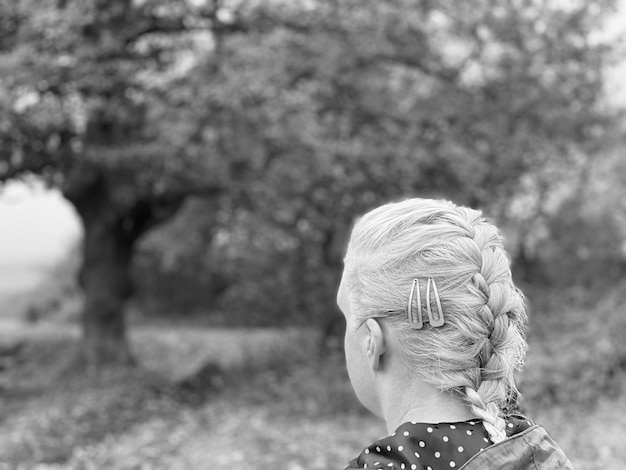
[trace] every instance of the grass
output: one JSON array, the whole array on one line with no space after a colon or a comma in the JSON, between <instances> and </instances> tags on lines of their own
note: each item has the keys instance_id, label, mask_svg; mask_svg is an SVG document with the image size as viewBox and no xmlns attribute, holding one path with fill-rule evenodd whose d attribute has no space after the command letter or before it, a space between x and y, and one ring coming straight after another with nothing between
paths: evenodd
<instances>
[{"instance_id":1,"label":"grass","mask_svg":"<svg viewBox=\"0 0 626 470\"><path fill-rule=\"evenodd\" d=\"M111 370L101 378L77 377L60 381L54 379L79 338L74 326L45 323L27 326L14 322L0 325L0 345L24 341L15 363L0 374L0 469L192 469L273 468L291 470L341 469L366 444L386 434L382 423L368 415L356 402L347 379L341 351L316 352L317 336L305 330L251 329L211 329L134 326L130 341L142 367L138 370ZM584 347L596 355L598 346L592 341L570 344L578 329L577 323L564 339L535 335L528 366L528 409L532 418L545 426L570 457L577 468L612 470L622 468L626 453L622 443L626 435L626 423L622 418L626 408L619 386L593 388L593 378L576 372L577 364L593 365L593 358L568 353ZM564 380L579 380L588 392L542 397L546 389ZM205 364L213 364L209 379L184 380ZM561 384L567 389L576 389L576 382ZM575 348L557 355L553 353L560 348ZM570 371L558 371L564 363ZM187 383L189 388L182 388L176 383ZM550 347L538 347L548 341Z\"/></svg>"},{"instance_id":2,"label":"grass","mask_svg":"<svg viewBox=\"0 0 626 470\"><path fill-rule=\"evenodd\" d=\"M137 328L131 339L142 369L111 371L98 380L78 377L60 382L52 379L72 350L78 334L72 327L45 324L21 330L15 325L1 329L0 342L27 341L20 363L1 377L5 385L0 413L0 468L67 468L74 469L205 468L208 462L214 462L212 468L228 468L243 461L286 468L324 469L342 466L357 450L364 439L373 439L383 431L382 425L365 414L352 396L339 352L333 352L323 362L312 356L316 336L294 330L200 330L189 328ZM224 374L218 386L210 390L202 402L173 386L206 362L214 363Z\"/></svg>"}]
</instances>

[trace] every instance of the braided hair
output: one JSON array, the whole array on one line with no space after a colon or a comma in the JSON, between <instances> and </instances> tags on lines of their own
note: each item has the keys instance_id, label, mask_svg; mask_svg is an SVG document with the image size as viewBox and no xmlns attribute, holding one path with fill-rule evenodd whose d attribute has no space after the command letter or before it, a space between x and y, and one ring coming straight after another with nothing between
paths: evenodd
<instances>
[{"instance_id":1,"label":"braided hair","mask_svg":"<svg viewBox=\"0 0 626 470\"><path fill-rule=\"evenodd\" d=\"M409 199L379 207L363 216L354 227L345 257L345 273L349 300L354 313L363 320L372 317L386 317L396 331L407 363L414 375L444 391L455 391L466 401L475 415L481 419L493 442L505 439L503 412L507 399L516 394L515 376L523 364L526 351L525 330L527 321L523 297L512 281L509 261L497 228L485 220L479 211L457 206L450 202L425 199ZM438 288L445 324L437 329L427 324L420 330L412 329L405 313L412 283L415 278L433 278Z\"/></svg>"}]
</instances>

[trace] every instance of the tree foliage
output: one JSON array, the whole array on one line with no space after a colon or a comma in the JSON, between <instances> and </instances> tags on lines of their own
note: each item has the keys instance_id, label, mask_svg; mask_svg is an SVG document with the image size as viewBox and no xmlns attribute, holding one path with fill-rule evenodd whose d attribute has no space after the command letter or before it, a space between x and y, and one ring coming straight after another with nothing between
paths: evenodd
<instances>
[{"instance_id":1,"label":"tree foliage","mask_svg":"<svg viewBox=\"0 0 626 470\"><path fill-rule=\"evenodd\" d=\"M223 154L234 160L243 159L239 182L232 185L222 207L220 236L196 234L222 256L196 268L205 272L218 266L231 285L212 308L250 318L261 311L261 321L276 323L286 305L291 319L299 315L315 320L334 316L334 297L344 244L353 218L379 202L411 195L443 197L485 209L511 232L512 248L523 281L549 284L565 269L559 250L564 213L558 209L585 186L589 166L611 148L617 113L606 104L604 93L605 74L613 51L595 36L612 7L606 3L577 2L567 7L538 2L474 3L393 1L378 5L356 2L282 3L280 9L266 3L238 11L238 21L255 27L224 40L217 95L228 117L222 123ZM534 264L554 265L539 276ZM578 214L578 226L589 222L588 215ZM616 226L609 237L620 238Z\"/></svg>"},{"instance_id":2,"label":"tree foliage","mask_svg":"<svg viewBox=\"0 0 626 470\"><path fill-rule=\"evenodd\" d=\"M616 117L603 100L605 73L613 51L597 34L614 7L614 1L529 2L393 0L384 2L314 0L261 2L257 0L168 1L22 0L1 3L0 81L0 180L35 172L59 187L77 208L86 228L82 281L87 293L86 320L94 310L100 320L85 322L86 337L123 337L123 300L132 294L129 267L138 239L156 224L169 219L184 206L177 224L142 245L196 267L185 275L214 286L215 308L260 317L327 317L332 312L343 247L354 216L383 201L411 195L444 197L481 208L517 229L520 258L529 262L536 222L550 212L550 202L564 191L573 193L590 158L602 154ZM209 202L184 204L185 198L199 193L209 197ZM116 346L90 352L96 358L121 348ZM144 256L138 262L154 267L154 260Z\"/></svg>"},{"instance_id":3,"label":"tree foliage","mask_svg":"<svg viewBox=\"0 0 626 470\"><path fill-rule=\"evenodd\" d=\"M0 136L1 180L35 172L61 188L64 195L75 207L83 222L85 234L80 282L86 292L83 358L90 363L132 360L124 339L123 303L134 292L128 270L136 241L142 234L177 211L186 196L193 193L214 194L218 192L222 175L201 121L184 117L191 95L170 91L187 71L190 58L213 48L210 38L190 34L191 29L204 28L207 33L217 24L211 17L214 12L194 9L178 2L78 1L38 1L2 2L5 31L2 43L2 87L6 120Z\"/></svg>"}]
</instances>

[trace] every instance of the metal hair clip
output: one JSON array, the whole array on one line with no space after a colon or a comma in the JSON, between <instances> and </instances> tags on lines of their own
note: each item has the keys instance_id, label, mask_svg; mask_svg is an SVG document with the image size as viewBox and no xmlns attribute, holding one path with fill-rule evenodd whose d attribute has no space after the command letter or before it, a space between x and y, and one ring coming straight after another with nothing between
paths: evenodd
<instances>
[{"instance_id":1,"label":"metal hair clip","mask_svg":"<svg viewBox=\"0 0 626 470\"><path fill-rule=\"evenodd\" d=\"M414 278L412 286L409 297L408 305L407 309L409 321L412 329L421 329L423 326L423 322L421 296L419 280ZM415 291L417 294L417 315L415 319L413 312L413 303Z\"/></svg>"},{"instance_id":2,"label":"metal hair clip","mask_svg":"<svg viewBox=\"0 0 626 470\"><path fill-rule=\"evenodd\" d=\"M435 282L433 278L428 278L426 292L426 303L428 318L423 318L420 283L418 279L413 279L407 309L407 315L412 329L422 329L425 322L429 322L432 327L438 327L443 326L444 322L443 312L438 290ZM437 313L433 312L431 306L431 288L434 295L435 301L437 308ZM413 309L415 305L418 309Z\"/></svg>"},{"instance_id":3,"label":"metal hair clip","mask_svg":"<svg viewBox=\"0 0 626 470\"><path fill-rule=\"evenodd\" d=\"M438 327L443 326L444 322L443 312L441 303L437 287L433 278L429 278L428 280L426 296L426 302L429 321L432 327ZM437 315L433 315L430 299L431 285L434 294L437 307Z\"/></svg>"}]
</instances>

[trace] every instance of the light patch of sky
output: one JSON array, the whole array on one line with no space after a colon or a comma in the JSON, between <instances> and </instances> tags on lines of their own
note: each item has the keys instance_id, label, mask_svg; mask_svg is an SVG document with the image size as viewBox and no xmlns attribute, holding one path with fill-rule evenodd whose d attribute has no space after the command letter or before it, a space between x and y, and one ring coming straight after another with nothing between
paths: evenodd
<instances>
[{"instance_id":1,"label":"light patch of sky","mask_svg":"<svg viewBox=\"0 0 626 470\"><path fill-rule=\"evenodd\" d=\"M0 198L0 295L18 292L34 286L49 269L66 255L73 244L80 238L81 226L77 216L68 202L64 200L58 191L45 189L40 185L26 185L22 183L14 182L1 187Z\"/></svg>"}]
</instances>

